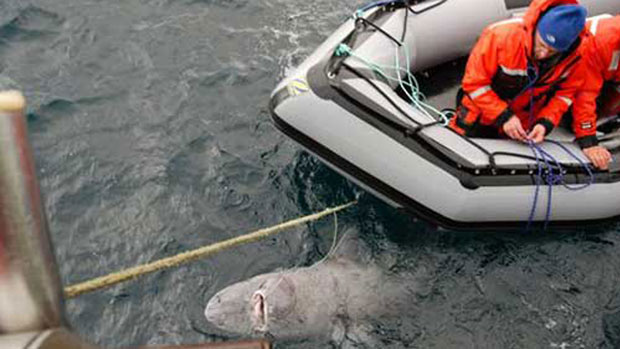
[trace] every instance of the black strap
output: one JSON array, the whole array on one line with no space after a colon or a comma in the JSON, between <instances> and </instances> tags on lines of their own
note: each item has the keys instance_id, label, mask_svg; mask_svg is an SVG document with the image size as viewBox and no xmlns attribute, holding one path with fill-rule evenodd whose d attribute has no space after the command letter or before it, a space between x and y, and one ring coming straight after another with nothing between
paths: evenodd
<instances>
[{"instance_id":1,"label":"black strap","mask_svg":"<svg viewBox=\"0 0 620 349\"><path fill-rule=\"evenodd\" d=\"M376 25L372 22L362 17L357 17L356 20L356 24L361 23L365 25L369 25L383 34L393 41L400 47L402 46L402 42L398 40L378 26Z\"/></svg>"},{"instance_id":2,"label":"black strap","mask_svg":"<svg viewBox=\"0 0 620 349\"><path fill-rule=\"evenodd\" d=\"M443 0L431 5L426 7L422 9L417 11L412 9L410 6L409 1L406 1L406 6L408 10L417 15L425 12L429 10L439 6L446 2L447 2L447 0Z\"/></svg>"}]
</instances>

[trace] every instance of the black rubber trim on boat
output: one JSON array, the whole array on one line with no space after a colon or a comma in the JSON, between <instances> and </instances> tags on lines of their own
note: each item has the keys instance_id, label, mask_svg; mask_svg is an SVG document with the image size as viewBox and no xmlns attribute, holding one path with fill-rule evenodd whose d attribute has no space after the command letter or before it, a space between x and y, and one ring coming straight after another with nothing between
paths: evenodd
<instances>
[{"instance_id":1,"label":"black rubber trim on boat","mask_svg":"<svg viewBox=\"0 0 620 349\"><path fill-rule=\"evenodd\" d=\"M527 8L530 4L531 0L505 0L506 8L509 10L517 9L522 8Z\"/></svg>"},{"instance_id":2,"label":"black rubber trim on boat","mask_svg":"<svg viewBox=\"0 0 620 349\"><path fill-rule=\"evenodd\" d=\"M409 4L407 0L406 2L406 6L409 11L416 15L418 15L428 11L441 5L448 1L446 0L440 0L440 1L433 4L429 6L423 8L419 10L414 10L411 6L414 4Z\"/></svg>"},{"instance_id":3,"label":"black rubber trim on boat","mask_svg":"<svg viewBox=\"0 0 620 349\"><path fill-rule=\"evenodd\" d=\"M482 231L524 231L526 221L496 222L460 222L448 218L420 203L366 172L319 143L289 125L275 113L276 103L270 103L270 112L276 128L314 154L318 156L369 187L373 190L403 207L405 211L428 222L453 230ZM576 226L599 226L616 223L620 215L609 218L594 220L570 221L550 221L547 229L574 231ZM544 222L534 222L533 229L540 229L544 226Z\"/></svg>"},{"instance_id":4,"label":"black rubber trim on boat","mask_svg":"<svg viewBox=\"0 0 620 349\"><path fill-rule=\"evenodd\" d=\"M526 169L498 168L494 159L498 156L508 156L526 159L535 160L535 157L523 154L504 152L491 153L482 147L472 139L463 136L450 129L454 133L477 148L488 156L490 165L483 168L470 167L465 163L452 159L422 137L416 137L418 132L410 133L408 127L390 117L391 113L364 96L351 95L346 91L344 84L322 79L326 75L322 72L320 63L308 70L307 79L312 89L321 98L331 100L349 112L377 129L391 138L457 178L465 188L474 189L483 186L501 186L536 185L536 165L531 165ZM567 171L564 183L569 185L589 183L591 179L583 168L565 165L563 170ZM342 64L343 71L349 72L355 76L366 81L390 103L406 117L409 116L397 106L391 98L387 96L369 79L364 76L358 70ZM615 176L605 172L595 173L595 183L608 183L620 181L620 176ZM429 126L410 119L414 123L421 127ZM404 133L408 137L401 137Z\"/></svg>"},{"instance_id":5,"label":"black rubber trim on boat","mask_svg":"<svg viewBox=\"0 0 620 349\"><path fill-rule=\"evenodd\" d=\"M381 114L335 87L330 86L319 78L325 76L317 69L311 68L307 76L308 82L314 92L318 94L319 98L330 100L337 104L345 110L382 133L456 178L465 189L474 190L481 187L516 186L532 186L536 185L535 169L520 169L513 173L511 169L499 169L495 174L488 170L480 169L480 173L475 173L476 169L467 168L459 165L435 147L415 135L408 135L404 126ZM577 173L570 171L565 176L565 182L570 185L587 183L590 179L586 173ZM595 172L595 183L611 183L620 181L620 173ZM274 94L270 102L271 109L275 110L276 107L290 96L285 86ZM492 158L499 156L515 156L510 153L493 154Z\"/></svg>"},{"instance_id":6,"label":"black rubber trim on boat","mask_svg":"<svg viewBox=\"0 0 620 349\"><path fill-rule=\"evenodd\" d=\"M514 186L536 185L535 168L524 169L518 170L513 174L511 169L499 169L494 173L490 167L486 169L467 169L454 161L435 147L419 137L408 137L404 129L401 129L400 125L381 115L371 108L348 95L342 90L334 88L340 97L332 99L339 106L392 139L458 179L466 189L475 189L481 187ZM570 171L565 176L565 183L571 185L588 183L590 179L588 173L577 173ZM595 183L612 183L620 181L620 175L607 172L598 172L593 174ZM528 155L505 153L492 154L492 159L498 156L513 156L525 158L529 158ZM357 109L352 111L351 106ZM568 165L564 168L569 170Z\"/></svg>"},{"instance_id":7,"label":"black rubber trim on boat","mask_svg":"<svg viewBox=\"0 0 620 349\"><path fill-rule=\"evenodd\" d=\"M452 159L426 140L415 136L415 141L410 137L401 137L404 130L399 123L390 120L388 111L380 107L371 100L362 96L350 96L341 84L330 86L336 93L331 95L330 99L353 115L359 118L401 144L454 176L468 189L473 189L484 186L501 186L536 185L536 165L531 165L526 169L520 169L500 168L495 165L495 158L499 156L505 156L536 160L533 156L522 154L506 152L496 152L490 153L471 139L458 134L454 130L450 130L489 156L490 167L482 168L471 168L465 164ZM562 170L566 171L564 178L564 184L572 185L589 183L592 179L587 171L580 167L565 165ZM594 171L594 183L614 183L620 181L620 175L603 171ZM314 78L320 70L311 67L307 76L313 91L315 90L314 82L322 83L322 81ZM344 64L342 67L371 84L379 93L384 94L372 82ZM384 96L396 109L400 110L388 96Z\"/></svg>"}]
</instances>

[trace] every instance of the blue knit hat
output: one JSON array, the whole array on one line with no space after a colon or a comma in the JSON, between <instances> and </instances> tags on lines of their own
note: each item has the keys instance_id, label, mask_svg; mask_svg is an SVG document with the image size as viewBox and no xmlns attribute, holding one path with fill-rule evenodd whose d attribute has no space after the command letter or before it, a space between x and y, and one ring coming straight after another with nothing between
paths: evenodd
<instances>
[{"instance_id":1,"label":"blue knit hat","mask_svg":"<svg viewBox=\"0 0 620 349\"><path fill-rule=\"evenodd\" d=\"M537 28L541 37L546 44L558 51L563 52L568 50L578 37L585 25L585 20L587 15L587 11L583 6L577 5L563 5L554 7L544 14L538 23Z\"/></svg>"}]
</instances>

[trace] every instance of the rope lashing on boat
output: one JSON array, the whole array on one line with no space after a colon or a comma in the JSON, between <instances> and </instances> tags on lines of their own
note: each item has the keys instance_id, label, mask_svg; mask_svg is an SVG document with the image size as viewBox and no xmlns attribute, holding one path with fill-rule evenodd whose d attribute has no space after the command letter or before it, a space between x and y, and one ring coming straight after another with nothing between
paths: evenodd
<instances>
[{"instance_id":1,"label":"rope lashing on boat","mask_svg":"<svg viewBox=\"0 0 620 349\"><path fill-rule=\"evenodd\" d=\"M360 61L370 69L387 80L397 82L408 98L411 105L420 111L430 119L437 120L437 118L430 114L429 111L438 115L441 122L445 127L449 122L448 116L443 112L437 109L431 105L424 102L426 98L421 91L417 80L410 70L408 49L404 43L402 47L405 52L405 59L408 66L404 69L400 66L399 57L399 47L396 48L395 61L395 65L383 65L377 64L369 60L362 56L355 54L348 45L341 43L335 48L334 55L341 57L346 56L354 58ZM396 76L389 74L388 71L393 71ZM406 80L401 76L404 72Z\"/></svg>"},{"instance_id":2,"label":"rope lashing on boat","mask_svg":"<svg viewBox=\"0 0 620 349\"><path fill-rule=\"evenodd\" d=\"M335 207L326 209L320 212L292 220L267 228L261 229L257 231L199 248L194 250L183 252L177 255L165 258L149 263L129 268L121 271L69 286L64 289L66 298L72 298L85 293L91 292L142 276L153 272L178 266L200 258L203 258L236 246L256 241L275 234L284 230L310 222L318 220L328 215L335 214L356 204L358 201L354 201Z\"/></svg>"},{"instance_id":3,"label":"rope lashing on boat","mask_svg":"<svg viewBox=\"0 0 620 349\"><path fill-rule=\"evenodd\" d=\"M579 157L562 144L556 141L548 140L546 141L557 145L573 158L576 159L589 175L589 181L583 185L571 186L566 183L564 179L565 172L559 161L552 155L546 151L539 145L528 139L528 144L534 155L536 163L537 171L535 179L535 190L533 200L526 227L526 231L530 231L534 218L538 204L540 187L544 181L548 187L547 204L543 229L546 230L551 217L552 209L552 194L554 185L561 185L570 190L576 191L584 189L590 186L594 181L594 176L589 166L582 161ZM518 95L529 90L530 94L529 99L529 113L528 122L531 128L535 119L534 100L534 86L538 79L538 70L533 66L528 64L527 70L528 82L527 86ZM553 170L557 168L557 173Z\"/></svg>"},{"instance_id":4,"label":"rope lashing on boat","mask_svg":"<svg viewBox=\"0 0 620 349\"><path fill-rule=\"evenodd\" d=\"M407 123L399 122L395 122L387 117L383 120L403 132L406 137L411 137L416 135L421 131L432 126L441 124L443 121L435 120L424 124L411 117L409 114L376 84L370 79L356 69L346 63L342 63L342 67L349 71L359 78L367 82L372 87L395 108L399 112L416 126L413 127Z\"/></svg>"},{"instance_id":5,"label":"rope lashing on boat","mask_svg":"<svg viewBox=\"0 0 620 349\"><path fill-rule=\"evenodd\" d=\"M396 50L395 61L396 72L401 89L405 92L412 102L418 109L423 111L427 116L431 117L431 115L425 110L428 109L435 113L439 116L444 126L448 126L450 119L444 112L437 109L432 105L422 102L427 98L421 91L417 80L411 71L409 51L408 47L404 44L405 61L407 65L405 69L408 85L412 90L410 94L407 90L400 75L401 69L398 49ZM415 88L410 87L415 85Z\"/></svg>"},{"instance_id":6,"label":"rope lashing on boat","mask_svg":"<svg viewBox=\"0 0 620 349\"><path fill-rule=\"evenodd\" d=\"M537 167L536 186L534 198L526 230L529 231L532 223L534 215L536 210L539 190L543 180L548 186L548 196L544 227L546 229L551 216L552 190L554 185L561 185L567 189L573 191L577 191L585 189L594 183L594 175L588 164L584 163L580 158L564 145L559 142L548 140L546 142L554 144L560 147L568 154L579 162L581 167L585 169L588 174L589 178L588 182L574 186L567 184L564 179L565 171L560 162L552 155L543 149L538 145L530 141L530 146L536 158ZM553 170L557 168L557 173Z\"/></svg>"}]
</instances>

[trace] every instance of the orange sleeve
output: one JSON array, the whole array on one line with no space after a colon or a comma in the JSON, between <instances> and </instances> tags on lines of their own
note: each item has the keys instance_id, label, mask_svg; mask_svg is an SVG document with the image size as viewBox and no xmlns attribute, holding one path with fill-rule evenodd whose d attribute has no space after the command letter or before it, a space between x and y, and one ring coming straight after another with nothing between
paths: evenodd
<instances>
[{"instance_id":1,"label":"orange sleeve","mask_svg":"<svg viewBox=\"0 0 620 349\"><path fill-rule=\"evenodd\" d=\"M545 106L541 109L536 118L538 120L544 119L550 121L554 127L558 125L562 117L575 102L575 96L577 92L582 86L584 82L584 74L582 73L581 60L576 65L570 69L564 81L560 82L557 90Z\"/></svg>"},{"instance_id":2,"label":"orange sleeve","mask_svg":"<svg viewBox=\"0 0 620 349\"><path fill-rule=\"evenodd\" d=\"M598 59L598 55L594 47L586 51L580 65L580 72L583 76L583 84L576 94L575 103L573 107L573 130L578 140L587 137L593 137L596 133L596 122L597 118L596 109L596 100L602 87L604 80L601 66L602 62Z\"/></svg>"},{"instance_id":3,"label":"orange sleeve","mask_svg":"<svg viewBox=\"0 0 620 349\"><path fill-rule=\"evenodd\" d=\"M486 125L493 124L497 121L500 115L506 111L508 107L508 103L500 98L491 88L492 80L498 69L498 45L496 36L493 31L489 29L485 29L472 50L469 58L467 64L462 84L463 89L476 106L481 110L481 122Z\"/></svg>"}]
</instances>

